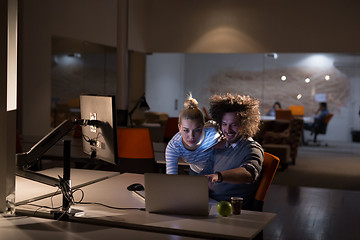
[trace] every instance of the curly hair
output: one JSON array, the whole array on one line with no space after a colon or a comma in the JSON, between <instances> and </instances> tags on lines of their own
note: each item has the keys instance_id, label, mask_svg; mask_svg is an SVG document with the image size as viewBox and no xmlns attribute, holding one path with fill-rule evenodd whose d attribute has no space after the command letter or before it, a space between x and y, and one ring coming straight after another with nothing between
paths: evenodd
<instances>
[{"instance_id":1,"label":"curly hair","mask_svg":"<svg viewBox=\"0 0 360 240\"><path fill-rule=\"evenodd\" d=\"M245 137L253 137L257 133L259 129L260 117L259 104L259 100L256 99L249 96L241 95L233 95L229 93L225 95L213 95L210 99L210 113L213 119L221 126L222 120L225 113L231 112L235 112L240 122L241 130L241 135Z\"/></svg>"}]
</instances>

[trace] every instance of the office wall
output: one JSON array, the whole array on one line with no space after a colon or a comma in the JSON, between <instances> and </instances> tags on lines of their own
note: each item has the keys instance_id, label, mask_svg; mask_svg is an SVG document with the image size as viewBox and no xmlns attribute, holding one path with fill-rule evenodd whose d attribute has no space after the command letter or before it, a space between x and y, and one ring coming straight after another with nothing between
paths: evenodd
<instances>
[{"instance_id":1,"label":"office wall","mask_svg":"<svg viewBox=\"0 0 360 240\"><path fill-rule=\"evenodd\" d=\"M59 36L72 38L115 47L116 43L117 0L107 0L103 1L91 0L83 0L73 1L69 0L59 1L37 0L27 1L23 0L22 27L23 31L20 36L21 52L23 57L21 69L22 73L21 86L23 90L23 94L21 97L21 108L23 119L22 130L23 136L42 136L50 130L51 88L51 40L52 36Z\"/></svg>"},{"instance_id":2,"label":"office wall","mask_svg":"<svg viewBox=\"0 0 360 240\"><path fill-rule=\"evenodd\" d=\"M156 54L147 56L146 75L146 98L151 111L168 113L172 117L177 117L181 109L182 111L185 97L188 92L184 92L184 76L185 70L184 65L185 63L184 58L184 54Z\"/></svg>"},{"instance_id":3,"label":"office wall","mask_svg":"<svg viewBox=\"0 0 360 240\"><path fill-rule=\"evenodd\" d=\"M222 53L253 52L359 52L360 47L358 43L360 39L359 25L357 9L358 2L354 0L345 2L338 0L324 0L314 1L308 0L297 2L282 0L269 1L205 0L130 0L129 5L128 43L129 49L147 53L156 52L211 52ZM111 0L99 1L95 0L61 1L34 0L29 1L22 0L22 32L20 36L22 57L21 73L23 77L20 82L23 93L21 97L22 125L22 133L26 136L43 136L50 129L51 81L51 36L57 35L115 47L117 43L117 4L119 0Z\"/></svg>"},{"instance_id":4,"label":"office wall","mask_svg":"<svg viewBox=\"0 0 360 240\"><path fill-rule=\"evenodd\" d=\"M266 109L270 108L275 101L280 101L284 109L292 105L305 105L305 116L314 116L319 104L315 100L315 94L326 94L326 99L330 111L335 114L329 125L327 136L319 136L320 141L323 138L336 141L351 141L351 129L360 129L360 120L358 113L360 102L359 96L360 88L360 56L355 55L335 54L278 54L278 58L274 59L266 54L174 54L160 53L148 57L148 65L147 86L157 82L163 83L172 79L184 79L177 84L183 84L184 93L180 93L179 103L183 103L187 92L191 91L199 103L199 107L208 106L209 99L212 94L223 94L227 92L250 95L257 98L261 101L261 113L265 115ZM147 99L151 99L151 107L163 112L172 107L172 102L165 102L155 97L164 95L164 88L169 95L175 94L178 89L170 88L155 83L155 87L146 91ZM181 68L183 69L180 76L174 70L168 75L169 69ZM178 111L172 111L171 115L176 115L184 108L180 104ZM184 59L179 62L170 62L169 58L175 58L178 55L177 59ZM279 78L284 75L288 78L285 82ZM331 76L329 81L324 80L325 75ZM308 84L304 81L307 77L311 80ZM163 76L167 76L164 80ZM297 97L301 94L301 98Z\"/></svg>"},{"instance_id":5,"label":"office wall","mask_svg":"<svg viewBox=\"0 0 360 240\"><path fill-rule=\"evenodd\" d=\"M146 9L145 15L133 15L129 24L136 23L144 29L134 34L130 31L129 42L129 47L138 50L143 49L147 52L234 53L278 52L359 52L360 48L359 42L360 38L359 28L360 24L358 11L360 2L355 0L342 1L338 0L320 0L314 1L310 0L298 1L276 0L268 1L264 0L256 1L222 0L131 0L129 8ZM132 44L140 42L138 38L142 39L142 45ZM129 12L138 12L133 10Z\"/></svg>"}]
</instances>

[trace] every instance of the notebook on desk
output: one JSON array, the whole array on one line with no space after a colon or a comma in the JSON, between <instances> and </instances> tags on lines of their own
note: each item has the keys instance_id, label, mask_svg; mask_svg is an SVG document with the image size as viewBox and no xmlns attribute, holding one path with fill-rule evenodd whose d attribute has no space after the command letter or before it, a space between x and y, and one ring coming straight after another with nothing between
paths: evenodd
<instances>
[{"instance_id":1,"label":"notebook on desk","mask_svg":"<svg viewBox=\"0 0 360 240\"><path fill-rule=\"evenodd\" d=\"M188 215L207 216L209 212L209 204L208 181L207 177L203 176L177 175L172 175L152 173L144 173L145 193L145 207L147 212L155 213L172 214Z\"/></svg>"}]
</instances>

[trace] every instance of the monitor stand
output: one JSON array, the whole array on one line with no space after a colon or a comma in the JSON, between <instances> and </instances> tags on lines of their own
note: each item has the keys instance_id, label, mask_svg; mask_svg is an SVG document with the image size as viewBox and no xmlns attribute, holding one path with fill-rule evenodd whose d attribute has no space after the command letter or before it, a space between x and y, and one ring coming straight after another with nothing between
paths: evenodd
<instances>
[{"instance_id":1,"label":"monitor stand","mask_svg":"<svg viewBox=\"0 0 360 240\"><path fill-rule=\"evenodd\" d=\"M64 121L44 137L27 152L16 154L17 167L16 172L17 175L22 177L56 187L60 188L63 195L63 203L62 210L58 211L53 211L55 219L67 219L69 215L75 212L79 212L79 211L71 209L71 203L73 200L70 176L70 152L71 140L64 140L64 148L63 153L64 157L63 178L59 177L59 179L29 170L29 168L37 162L45 152L49 149L68 133L77 125L96 125L98 121L85 120L82 119L73 121L67 120Z\"/></svg>"}]
</instances>

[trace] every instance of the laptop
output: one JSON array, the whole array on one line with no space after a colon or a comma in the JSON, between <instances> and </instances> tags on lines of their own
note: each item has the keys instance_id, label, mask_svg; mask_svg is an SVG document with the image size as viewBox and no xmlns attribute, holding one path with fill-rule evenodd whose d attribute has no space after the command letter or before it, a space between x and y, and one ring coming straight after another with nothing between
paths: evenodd
<instances>
[{"instance_id":1,"label":"laptop","mask_svg":"<svg viewBox=\"0 0 360 240\"><path fill-rule=\"evenodd\" d=\"M145 207L147 212L155 213L168 214L184 215L207 216L209 213L209 201L208 178L204 176L180 175L172 175L156 173L144 173L145 193Z\"/></svg>"}]
</instances>

